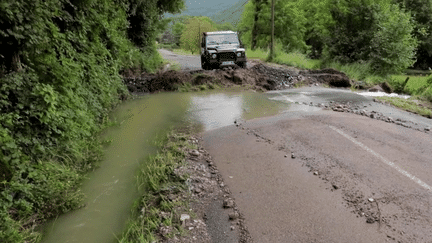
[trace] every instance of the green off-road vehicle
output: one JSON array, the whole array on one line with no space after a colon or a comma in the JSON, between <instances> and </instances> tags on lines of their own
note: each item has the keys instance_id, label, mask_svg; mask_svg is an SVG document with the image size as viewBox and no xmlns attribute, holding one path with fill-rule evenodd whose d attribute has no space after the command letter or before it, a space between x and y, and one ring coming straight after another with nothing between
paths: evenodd
<instances>
[{"instance_id":1,"label":"green off-road vehicle","mask_svg":"<svg viewBox=\"0 0 432 243\"><path fill-rule=\"evenodd\" d=\"M245 50L238 37L238 33L231 31L219 31L217 32L203 32L201 40L201 65L204 70L208 70L216 68L220 68L228 66L233 66L237 65L245 69L247 63Z\"/></svg>"}]
</instances>

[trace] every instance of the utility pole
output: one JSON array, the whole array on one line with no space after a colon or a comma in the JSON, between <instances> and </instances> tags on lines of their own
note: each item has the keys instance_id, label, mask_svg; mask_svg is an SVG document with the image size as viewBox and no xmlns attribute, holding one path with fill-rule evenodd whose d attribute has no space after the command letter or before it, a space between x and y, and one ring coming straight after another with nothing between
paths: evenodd
<instances>
[{"instance_id":1,"label":"utility pole","mask_svg":"<svg viewBox=\"0 0 432 243\"><path fill-rule=\"evenodd\" d=\"M254 50L256 49L257 43L257 37L259 32L258 28L258 22L259 18L258 17L261 10L261 8L262 0L254 0L255 9L254 14L254 19L252 33L251 49Z\"/></svg>"},{"instance_id":2,"label":"utility pole","mask_svg":"<svg viewBox=\"0 0 432 243\"><path fill-rule=\"evenodd\" d=\"M271 20L272 31L271 36L271 44L270 55L269 60L272 61L274 57L274 13L275 1L277 0L272 0L272 6L271 11L272 13Z\"/></svg>"},{"instance_id":3,"label":"utility pole","mask_svg":"<svg viewBox=\"0 0 432 243\"><path fill-rule=\"evenodd\" d=\"M199 19L199 25L198 38L198 42L199 50L201 50L201 44L200 46L201 40L200 41L201 37L201 22Z\"/></svg>"}]
</instances>

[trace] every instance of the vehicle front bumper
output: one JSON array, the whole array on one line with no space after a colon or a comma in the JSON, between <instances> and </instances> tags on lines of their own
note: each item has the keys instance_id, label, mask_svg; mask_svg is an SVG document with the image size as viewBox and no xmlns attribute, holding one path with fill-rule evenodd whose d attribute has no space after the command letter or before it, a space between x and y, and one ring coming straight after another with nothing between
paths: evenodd
<instances>
[{"instance_id":1,"label":"vehicle front bumper","mask_svg":"<svg viewBox=\"0 0 432 243\"><path fill-rule=\"evenodd\" d=\"M239 63L245 62L247 61L246 57L238 57L240 58L233 59L221 60L217 58L218 59L210 59L209 61L210 65L219 66L233 66L238 64ZM232 64L222 64L225 62L232 62Z\"/></svg>"}]
</instances>

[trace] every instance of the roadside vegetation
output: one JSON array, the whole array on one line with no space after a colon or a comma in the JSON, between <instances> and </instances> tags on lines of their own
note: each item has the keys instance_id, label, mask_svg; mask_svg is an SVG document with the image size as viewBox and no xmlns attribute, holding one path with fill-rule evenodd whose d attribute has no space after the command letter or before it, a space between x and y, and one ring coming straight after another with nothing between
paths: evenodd
<instances>
[{"instance_id":1,"label":"roadside vegetation","mask_svg":"<svg viewBox=\"0 0 432 243\"><path fill-rule=\"evenodd\" d=\"M403 73L409 68L423 69L428 70L432 65L431 39L432 33L429 27L432 22L432 0L398 1L383 0L377 1L364 0L322 1L314 0L309 2L299 1L284 2L280 1L276 3L275 20L276 55L274 62L308 69L331 68L344 72L353 80L365 82L368 86L387 81L395 91L418 96L431 101L432 84L426 82L429 77L420 77L410 76L409 82L405 83L406 77ZM266 28L270 22L270 2L263 0L255 0L247 3L237 29L242 35L242 39L248 48L248 58L258 58L266 61L269 53L270 28Z\"/></svg>"},{"instance_id":2,"label":"roadside vegetation","mask_svg":"<svg viewBox=\"0 0 432 243\"><path fill-rule=\"evenodd\" d=\"M412 112L416 114L430 118L432 118L432 103L424 100L420 99L414 97L407 99L396 97L379 97L376 99L378 99L392 105L402 109L408 111Z\"/></svg>"},{"instance_id":3,"label":"roadside vegetation","mask_svg":"<svg viewBox=\"0 0 432 243\"><path fill-rule=\"evenodd\" d=\"M56 0L16 0L0 2L0 190L0 242L38 242L42 237L35 229L40 224L63 213L80 207L84 196L79 189L81 181L85 174L97 167L102 155L100 142L93 138L109 123L107 117L109 111L123 99L128 98L128 93L122 81L121 73L155 72L163 62L156 50L155 39L165 26L160 17L164 12L177 13L185 6L182 0L159 1L129 0L60 1Z\"/></svg>"},{"instance_id":4,"label":"roadside vegetation","mask_svg":"<svg viewBox=\"0 0 432 243\"><path fill-rule=\"evenodd\" d=\"M158 240L156 233L160 227L167 226L172 229L168 237L177 234L184 234L182 225L181 227L180 215L185 212L189 213L187 200L179 195L187 193L186 181L189 175L181 175L174 170L185 165L185 160L188 149L197 149L196 145L189 142L191 132L191 128L186 128L181 130L173 130L156 142L159 148L157 154L149 157L143 161L138 180L138 188L142 196L135 204L127 226L119 242L125 243L129 242L133 243L138 242L154 242Z\"/></svg>"},{"instance_id":5,"label":"roadside vegetation","mask_svg":"<svg viewBox=\"0 0 432 243\"><path fill-rule=\"evenodd\" d=\"M430 27L432 23L432 0L416 0L408 2L401 0L382 0L378 1L364 0L345 0L341 1L329 0L314 0L310 1L276 1L275 12L275 24L276 56L272 62L288 65L304 69L313 69L332 68L344 72L353 80L364 82L368 87L379 83L387 82L397 91L420 96L430 100L429 91L429 86L424 86L424 78L411 76L410 80L405 84L401 77L406 70L410 68L427 70L432 67L432 31ZM244 5L241 19L238 23L221 26L222 20L213 18L184 16L173 18L161 41L166 44L171 42L174 51L180 54L185 50L189 53L194 54L199 52L198 31L232 30L240 32L242 43L247 47L247 58L254 59L268 60L271 28L269 28L271 12L271 1L263 0L253 0Z\"/></svg>"}]
</instances>

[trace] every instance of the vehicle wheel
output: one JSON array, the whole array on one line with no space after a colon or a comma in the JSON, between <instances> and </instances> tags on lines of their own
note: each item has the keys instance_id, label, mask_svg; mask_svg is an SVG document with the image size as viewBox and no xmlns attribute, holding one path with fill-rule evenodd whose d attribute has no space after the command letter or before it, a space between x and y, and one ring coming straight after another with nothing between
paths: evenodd
<instances>
[{"instance_id":1,"label":"vehicle wheel","mask_svg":"<svg viewBox=\"0 0 432 243\"><path fill-rule=\"evenodd\" d=\"M204 59L201 60L201 65L202 69L206 70L210 70L210 66L206 60Z\"/></svg>"},{"instance_id":2,"label":"vehicle wheel","mask_svg":"<svg viewBox=\"0 0 432 243\"><path fill-rule=\"evenodd\" d=\"M247 64L247 62L240 62L239 61L238 66L242 68L246 68Z\"/></svg>"},{"instance_id":3,"label":"vehicle wheel","mask_svg":"<svg viewBox=\"0 0 432 243\"><path fill-rule=\"evenodd\" d=\"M206 63L203 59L202 57L201 60L201 68L205 70L206 70Z\"/></svg>"}]
</instances>

